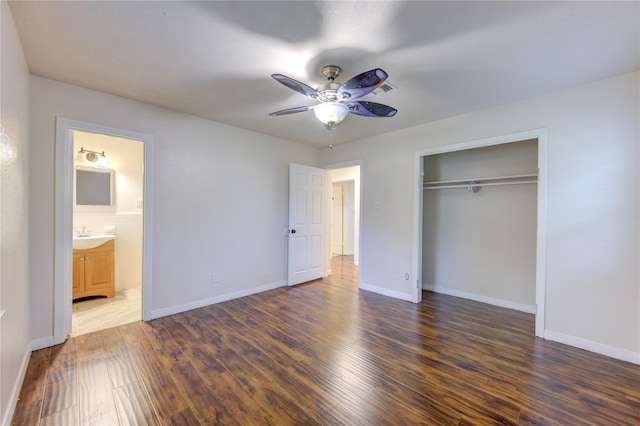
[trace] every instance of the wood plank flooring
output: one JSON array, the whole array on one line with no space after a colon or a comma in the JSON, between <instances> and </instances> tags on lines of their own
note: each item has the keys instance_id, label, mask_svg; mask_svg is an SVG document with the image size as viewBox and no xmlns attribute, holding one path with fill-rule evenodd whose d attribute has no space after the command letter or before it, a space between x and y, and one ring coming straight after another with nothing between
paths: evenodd
<instances>
[{"instance_id":1,"label":"wood plank flooring","mask_svg":"<svg viewBox=\"0 0 640 426\"><path fill-rule=\"evenodd\" d=\"M333 277L290 288L283 288L144 323L138 322L71 338L63 344L33 353L12 424L16 425L129 425L133 424L208 425L481 425L504 424L584 425L640 425L640 367L534 337L534 319L531 315L425 291L421 305L400 301L357 289L357 268L346 258L332 260Z\"/></svg>"}]
</instances>

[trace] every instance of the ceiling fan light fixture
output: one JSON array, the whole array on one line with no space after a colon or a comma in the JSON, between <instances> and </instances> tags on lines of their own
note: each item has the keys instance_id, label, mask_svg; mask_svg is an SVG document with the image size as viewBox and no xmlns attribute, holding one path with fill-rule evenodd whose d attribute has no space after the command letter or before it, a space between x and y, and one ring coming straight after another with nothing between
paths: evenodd
<instances>
[{"instance_id":1,"label":"ceiling fan light fixture","mask_svg":"<svg viewBox=\"0 0 640 426\"><path fill-rule=\"evenodd\" d=\"M314 112L319 121L320 121L326 125L332 127L341 122L345 119L349 112L349 107L345 104L337 102L325 102L321 103L314 107Z\"/></svg>"},{"instance_id":2,"label":"ceiling fan light fixture","mask_svg":"<svg viewBox=\"0 0 640 426\"><path fill-rule=\"evenodd\" d=\"M314 106L301 106L278 111L268 114L272 116L280 116L313 110L318 120L322 122L329 131L344 120L349 113L365 117L393 117L398 110L389 106L369 101L355 101L371 93L384 83L388 75L384 70L377 68L362 73L350 79L343 84L335 82L335 78L341 71L340 67L333 65L322 67L323 76L329 81L320 85L315 89L303 83L281 74L271 74L272 78L289 88L301 94L320 102Z\"/></svg>"}]
</instances>

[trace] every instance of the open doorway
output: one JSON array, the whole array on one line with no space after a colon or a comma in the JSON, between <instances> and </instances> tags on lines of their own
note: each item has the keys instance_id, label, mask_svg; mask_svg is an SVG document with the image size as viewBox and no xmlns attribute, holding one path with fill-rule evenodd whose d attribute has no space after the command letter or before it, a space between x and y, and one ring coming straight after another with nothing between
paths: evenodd
<instances>
[{"instance_id":1,"label":"open doorway","mask_svg":"<svg viewBox=\"0 0 640 426\"><path fill-rule=\"evenodd\" d=\"M151 238L153 182L152 168L153 150L153 139L151 135L59 117L56 119L55 180L55 227L54 264L54 327L53 344L63 343L72 333L72 313L74 258L73 238L74 234L74 213L75 187L74 183L76 168L74 161L78 154L73 139L82 133L126 139L131 143L142 144L143 162L136 165L142 173L142 196L132 194L129 198L135 206L139 205L142 212L137 214L142 223L142 233L141 270L141 305L142 320L152 320L151 304L152 296L151 258ZM99 224L95 231L105 234L112 230L117 234L123 232L127 227L118 228L117 223ZM84 232L97 225L97 221L88 226L84 224ZM109 147L96 152L99 157L104 150L107 158ZM75 232L81 231L83 224L75 224ZM103 257L101 261L103 268L106 262ZM112 275L117 279L115 270ZM99 277L97 281L106 281ZM111 229L115 224L116 230ZM105 276L104 270L101 276Z\"/></svg>"},{"instance_id":2,"label":"open doorway","mask_svg":"<svg viewBox=\"0 0 640 426\"><path fill-rule=\"evenodd\" d=\"M331 187L329 209L329 225L327 242L329 265L336 264L335 260L342 262L349 262L359 266L360 249L360 177L361 167L358 162L351 165L346 164L330 167L330 183ZM332 274L330 269L327 274Z\"/></svg>"},{"instance_id":3,"label":"open doorway","mask_svg":"<svg viewBox=\"0 0 640 426\"><path fill-rule=\"evenodd\" d=\"M353 256L354 252L354 221L355 217L354 206L354 181L348 181L346 182L338 182L332 183L331 206L331 215L330 219L331 227L331 257L342 256Z\"/></svg>"},{"instance_id":4,"label":"open doorway","mask_svg":"<svg viewBox=\"0 0 640 426\"><path fill-rule=\"evenodd\" d=\"M90 132L73 130L74 171L73 240L72 337L136 321L142 320L142 288L144 180L144 146L143 141ZM102 188L98 180L103 175L105 184Z\"/></svg>"}]
</instances>

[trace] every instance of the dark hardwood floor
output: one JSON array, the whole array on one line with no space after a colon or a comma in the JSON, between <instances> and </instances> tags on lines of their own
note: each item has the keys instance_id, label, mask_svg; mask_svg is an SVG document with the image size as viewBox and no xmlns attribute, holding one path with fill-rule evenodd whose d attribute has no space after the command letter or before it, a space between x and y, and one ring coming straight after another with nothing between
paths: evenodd
<instances>
[{"instance_id":1,"label":"dark hardwood floor","mask_svg":"<svg viewBox=\"0 0 640 426\"><path fill-rule=\"evenodd\" d=\"M66 343L33 353L13 421L13 425L116 425L120 424L231 425L376 425L459 424L640 425L640 367L534 337L534 316L426 291L421 305L401 301L357 289L357 269L348 259L336 258L332 263L333 277L290 288L283 288L144 323L139 322L68 339Z\"/></svg>"}]
</instances>

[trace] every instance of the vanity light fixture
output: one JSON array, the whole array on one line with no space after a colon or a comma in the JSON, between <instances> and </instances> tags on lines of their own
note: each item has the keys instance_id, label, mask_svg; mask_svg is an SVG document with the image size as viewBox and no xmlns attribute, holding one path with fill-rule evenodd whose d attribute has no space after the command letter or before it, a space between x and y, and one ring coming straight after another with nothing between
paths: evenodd
<instances>
[{"instance_id":1,"label":"vanity light fixture","mask_svg":"<svg viewBox=\"0 0 640 426\"><path fill-rule=\"evenodd\" d=\"M84 149L82 146L75 158L76 162L84 162L85 160L91 163L96 167L103 168L109 168L110 166L109 162L106 156L104 151L100 152L93 151Z\"/></svg>"}]
</instances>

